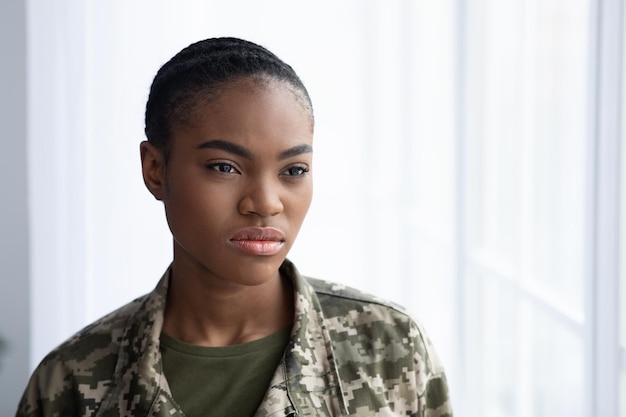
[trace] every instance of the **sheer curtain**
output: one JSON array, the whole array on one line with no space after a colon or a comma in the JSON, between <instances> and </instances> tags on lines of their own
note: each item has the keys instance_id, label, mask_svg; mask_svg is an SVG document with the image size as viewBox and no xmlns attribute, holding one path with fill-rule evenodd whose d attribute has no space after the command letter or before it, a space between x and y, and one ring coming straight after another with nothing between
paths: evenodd
<instances>
[{"instance_id":1,"label":"sheer curtain","mask_svg":"<svg viewBox=\"0 0 626 417\"><path fill-rule=\"evenodd\" d=\"M584 409L585 387L585 304L586 232L586 175L591 172L586 156L589 122L588 90L590 33L589 3L585 1L533 1L503 2L484 0L468 13L466 49L468 53L466 79L466 151L464 273L467 289L467 332L474 332L467 339L466 364L470 403L480 416L588 415Z\"/></svg>"},{"instance_id":2,"label":"sheer curtain","mask_svg":"<svg viewBox=\"0 0 626 417\"><path fill-rule=\"evenodd\" d=\"M139 169L138 143L143 139L143 112L149 85L159 66L185 45L204 37L229 35L243 37L267 46L294 67L311 93L316 112L314 204L290 256L303 273L355 286L405 305L426 326L446 364L457 416L585 416L618 409L617 375L602 370L611 365L620 370L619 354L613 361L598 363L603 342L625 357L617 341L617 299L595 282L617 283L618 275L596 268L616 261L592 255L610 243L597 234L604 207L590 204L598 194L599 144L616 138L598 133L598 110L613 103L601 93L602 65L619 65L620 53L602 51L608 37L621 43L621 34L604 33L598 18L621 18L621 1L563 0L388 1L360 0L303 2L277 1L64 1L31 0L28 4L29 155L32 291L32 361L33 367L48 350L87 323L152 288L171 260L171 240L161 207L144 188ZM588 392L590 381L603 381L609 395ZM595 312L607 295L615 307L604 315ZM601 328L597 321L608 316L615 327ZM605 82L619 87L620 76Z\"/></svg>"}]
</instances>

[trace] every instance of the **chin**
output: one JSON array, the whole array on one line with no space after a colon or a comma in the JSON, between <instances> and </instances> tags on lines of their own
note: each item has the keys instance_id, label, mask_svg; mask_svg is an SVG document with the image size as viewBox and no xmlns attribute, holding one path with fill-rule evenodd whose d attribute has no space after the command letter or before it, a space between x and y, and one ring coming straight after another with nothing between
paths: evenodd
<instances>
[{"instance_id":1,"label":"chin","mask_svg":"<svg viewBox=\"0 0 626 417\"><path fill-rule=\"evenodd\" d=\"M232 281L245 285L261 285L278 277L279 275L279 269L285 258L284 256L260 257L248 257L242 260L240 259L232 262L236 266L229 275Z\"/></svg>"}]
</instances>

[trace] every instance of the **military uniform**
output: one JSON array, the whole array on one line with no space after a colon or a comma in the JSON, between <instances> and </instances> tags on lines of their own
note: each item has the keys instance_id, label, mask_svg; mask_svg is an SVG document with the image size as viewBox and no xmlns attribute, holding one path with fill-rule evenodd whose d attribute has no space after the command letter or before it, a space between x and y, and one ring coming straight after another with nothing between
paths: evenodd
<instances>
[{"instance_id":1,"label":"military uniform","mask_svg":"<svg viewBox=\"0 0 626 417\"><path fill-rule=\"evenodd\" d=\"M423 329L399 307L341 285L301 277L289 261L285 261L280 271L293 280L295 291L295 315L290 341L255 416L350 416L359 417L405 416L452 417L445 376L441 365ZM169 269L153 291L86 327L48 355L34 372L18 407L17 417L44 417L90 416L107 417L136 416L184 416L172 395L163 371L159 343L170 273Z\"/></svg>"}]
</instances>

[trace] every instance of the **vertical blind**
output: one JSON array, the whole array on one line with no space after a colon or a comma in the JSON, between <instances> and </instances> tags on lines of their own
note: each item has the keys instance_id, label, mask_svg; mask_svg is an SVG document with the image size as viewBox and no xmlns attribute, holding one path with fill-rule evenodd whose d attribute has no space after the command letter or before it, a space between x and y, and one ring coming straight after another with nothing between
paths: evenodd
<instances>
[{"instance_id":1,"label":"vertical blind","mask_svg":"<svg viewBox=\"0 0 626 417\"><path fill-rule=\"evenodd\" d=\"M302 3L285 1L65 1L29 1L29 151L32 287L32 362L34 366L49 349L89 322L152 288L171 260L170 238L160 205L143 189L137 145L143 138L143 110L151 79L160 65L189 42L212 36L239 36L267 46L295 68L312 94L317 119L314 158L315 200L291 257L303 273L355 286L405 305L426 326L447 367L457 416L626 416L626 313L617 306L626 304L626 278L619 276L618 235L620 127L623 12L621 0L473 0L322 1Z\"/></svg>"}]
</instances>

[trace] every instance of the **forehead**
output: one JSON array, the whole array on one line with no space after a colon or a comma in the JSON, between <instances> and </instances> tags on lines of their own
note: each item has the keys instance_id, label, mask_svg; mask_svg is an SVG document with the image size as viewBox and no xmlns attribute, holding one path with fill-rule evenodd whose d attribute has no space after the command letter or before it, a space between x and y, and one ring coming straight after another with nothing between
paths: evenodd
<instances>
[{"instance_id":1,"label":"forehead","mask_svg":"<svg viewBox=\"0 0 626 417\"><path fill-rule=\"evenodd\" d=\"M262 142L266 145L278 142L284 142L286 146L294 142L308 143L312 142L313 126L312 115L306 102L297 89L285 82L266 78L252 78L248 77L226 83L217 90L205 96L198 96L190 111L189 123L175 127L173 133L174 145L185 137L187 142L191 139L197 143L210 139L221 139L241 141L251 145Z\"/></svg>"}]
</instances>

